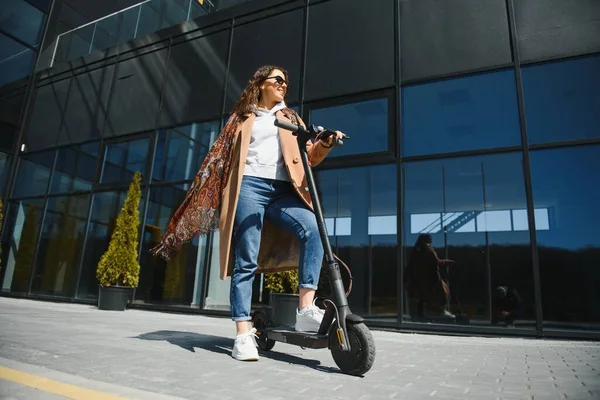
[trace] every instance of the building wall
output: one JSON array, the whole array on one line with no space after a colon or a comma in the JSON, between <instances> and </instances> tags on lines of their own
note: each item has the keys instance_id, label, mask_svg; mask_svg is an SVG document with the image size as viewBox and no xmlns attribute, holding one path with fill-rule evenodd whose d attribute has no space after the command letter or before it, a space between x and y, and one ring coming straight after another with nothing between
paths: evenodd
<instances>
[{"instance_id":1,"label":"building wall","mask_svg":"<svg viewBox=\"0 0 600 400\"><path fill-rule=\"evenodd\" d=\"M512 334L598 332L600 302L595 289L600 278L594 267L600 258L600 238L595 231L600 193L592 172L598 170L600 106L594 100L600 86L600 5L597 1L473 0L378 0L375 5L356 0L305 1L257 0L174 27L72 63L53 67L38 84L9 211L2 247L13 252L3 259L4 291L51 295L82 300L96 298L95 265L103 252L133 170L141 170L144 176L140 257L142 272L136 298L138 303L182 305L227 310L227 282L219 282L214 273L218 234L193 241L169 265L149 257L147 250L156 242L182 198L210 145L253 71L262 64L282 65L292 74L288 100L309 122L344 130L351 138L318 168L317 177L334 250L353 269L353 290L349 298L352 308L376 324L422 329L507 332L502 324L492 325L495 288L504 284L517 289L524 305ZM420 233L430 233L439 256L456 261L448 270L452 313L464 315L455 326L440 318L439 304L426 305L424 318L415 318L415 298L403 285L415 241ZM72 250L62 256L61 245Z\"/></svg>"}]
</instances>

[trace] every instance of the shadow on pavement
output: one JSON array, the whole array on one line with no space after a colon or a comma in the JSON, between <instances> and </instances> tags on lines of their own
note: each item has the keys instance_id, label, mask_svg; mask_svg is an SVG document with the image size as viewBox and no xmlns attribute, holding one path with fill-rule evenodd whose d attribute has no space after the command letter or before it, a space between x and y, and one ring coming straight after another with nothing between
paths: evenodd
<instances>
[{"instance_id":1,"label":"shadow on pavement","mask_svg":"<svg viewBox=\"0 0 600 400\"><path fill-rule=\"evenodd\" d=\"M160 331L150 332L139 335L133 338L145 340L159 341L163 340L189 351L194 352L196 348L217 353L231 357L231 353L233 344L233 338L223 337L189 332L162 330ZM321 366L320 360L315 360L307 359L271 350L267 352L260 351L260 356L266 358L277 361L293 364L306 366L322 372L337 373L341 373L338 369L329 367Z\"/></svg>"}]
</instances>

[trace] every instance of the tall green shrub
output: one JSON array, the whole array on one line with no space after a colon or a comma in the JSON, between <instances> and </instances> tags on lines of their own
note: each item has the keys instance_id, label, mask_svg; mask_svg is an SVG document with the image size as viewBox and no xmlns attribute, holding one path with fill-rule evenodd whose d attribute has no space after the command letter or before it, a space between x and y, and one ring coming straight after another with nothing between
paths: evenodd
<instances>
[{"instance_id":1,"label":"tall green shrub","mask_svg":"<svg viewBox=\"0 0 600 400\"><path fill-rule=\"evenodd\" d=\"M298 269L286 271L271 273L266 273L264 276L264 283L265 287L272 293L285 293L298 294Z\"/></svg>"},{"instance_id":2,"label":"tall green shrub","mask_svg":"<svg viewBox=\"0 0 600 400\"><path fill-rule=\"evenodd\" d=\"M137 260L138 246L139 218L139 205L141 197L141 174L136 172L131 183L123 206L117 219L116 226L114 231L111 237L108 249L103 255L98 263L96 276L101 286L110 286L114 285L134 287L138 287L140 266Z\"/></svg>"}]
</instances>

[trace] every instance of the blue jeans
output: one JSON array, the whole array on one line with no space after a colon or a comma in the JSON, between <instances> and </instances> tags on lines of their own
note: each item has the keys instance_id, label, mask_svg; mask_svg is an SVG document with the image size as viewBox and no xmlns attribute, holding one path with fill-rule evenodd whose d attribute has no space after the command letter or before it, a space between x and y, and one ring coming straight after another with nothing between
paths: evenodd
<instances>
[{"instance_id":1,"label":"blue jeans","mask_svg":"<svg viewBox=\"0 0 600 400\"><path fill-rule=\"evenodd\" d=\"M252 289L260 246L262 224L265 217L276 226L295 235L301 242L298 273L299 288L317 289L324 253L314 212L303 203L290 182L248 176L244 176L239 195L232 236L232 245L234 253L234 265L231 281L230 302L233 321L250 321Z\"/></svg>"}]
</instances>

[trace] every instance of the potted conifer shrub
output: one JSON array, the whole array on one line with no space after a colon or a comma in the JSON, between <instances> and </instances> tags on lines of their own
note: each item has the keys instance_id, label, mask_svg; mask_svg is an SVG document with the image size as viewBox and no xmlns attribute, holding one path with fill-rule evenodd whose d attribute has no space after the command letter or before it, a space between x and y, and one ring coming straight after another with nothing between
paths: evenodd
<instances>
[{"instance_id":1,"label":"potted conifer shrub","mask_svg":"<svg viewBox=\"0 0 600 400\"><path fill-rule=\"evenodd\" d=\"M115 310L124 311L133 288L138 287L140 267L137 259L138 251L139 207L141 196L141 174L136 172L131 183L123 206L117 218L116 225L111 237L107 251L102 256L97 266L96 274L99 284L98 308L102 310Z\"/></svg>"}]
</instances>

